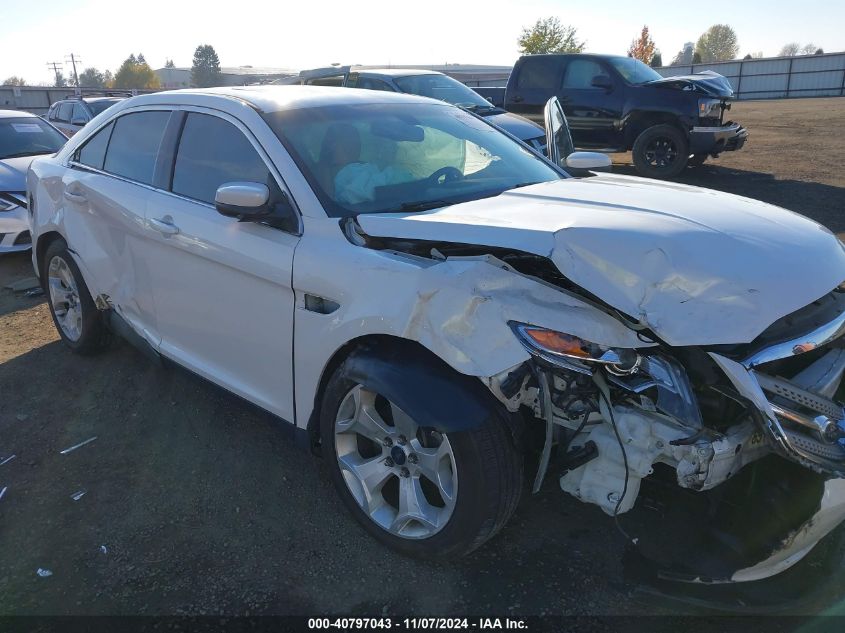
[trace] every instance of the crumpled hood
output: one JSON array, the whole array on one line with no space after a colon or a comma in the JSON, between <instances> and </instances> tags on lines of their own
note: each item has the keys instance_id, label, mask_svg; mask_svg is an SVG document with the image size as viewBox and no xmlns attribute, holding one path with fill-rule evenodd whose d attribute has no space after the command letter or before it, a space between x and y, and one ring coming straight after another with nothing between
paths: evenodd
<instances>
[{"instance_id":1,"label":"crumpled hood","mask_svg":"<svg viewBox=\"0 0 845 633\"><path fill-rule=\"evenodd\" d=\"M420 213L358 215L358 223L371 236L464 243L510 248L549 257L566 277L615 308L646 325L670 345L747 344L778 319L825 295L845 280L845 248L830 231L807 218L781 208L747 198L706 189L627 176L604 175L580 179L573 178L517 189L498 196Z\"/></svg>"},{"instance_id":2,"label":"crumpled hood","mask_svg":"<svg viewBox=\"0 0 845 633\"><path fill-rule=\"evenodd\" d=\"M716 97L728 98L733 97L734 91L728 79L720 74L710 71L703 72L689 75L675 76L649 82L643 85L657 87L682 88L691 86L696 88L708 95Z\"/></svg>"},{"instance_id":3,"label":"crumpled hood","mask_svg":"<svg viewBox=\"0 0 845 633\"><path fill-rule=\"evenodd\" d=\"M12 158L0 160L0 191L4 191L8 192L15 191L26 191L26 174L30 163L34 160L35 156L26 156L24 157Z\"/></svg>"}]
</instances>

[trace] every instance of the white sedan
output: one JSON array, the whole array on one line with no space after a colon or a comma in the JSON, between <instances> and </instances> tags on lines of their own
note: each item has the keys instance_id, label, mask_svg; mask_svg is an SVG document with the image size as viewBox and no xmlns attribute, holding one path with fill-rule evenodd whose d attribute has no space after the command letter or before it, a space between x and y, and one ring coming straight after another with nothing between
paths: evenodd
<instances>
[{"instance_id":1,"label":"white sedan","mask_svg":"<svg viewBox=\"0 0 845 633\"><path fill-rule=\"evenodd\" d=\"M447 104L413 96L349 89L267 86L166 92L124 100L93 120L54 157L34 161L27 186L33 202L34 265L47 290L55 323L64 342L79 354L103 350L113 332L192 371L290 422L328 463L335 486L352 514L371 535L401 552L422 557L454 557L476 549L501 529L517 507L526 476L536 491L545 481L619 519L652 481L678 494L652 531L628 535L663 574L685 581L733 582L766 578L794 564L845 518L845 426L840 387L845 363L845 248L830 231L796 214L746 198L674 184L608 174L571 176L558 166L557 147L566 140L565 120L554 101L546 107L553 163L477 116ZM664 548L666 532L691 543L679 554ZM710 505L706 521L689 508L695 499ZM567 164L590 168L592 158L572 155Z\"/></svg>"},{"instance_id":2,"label":"white sedan","mask_svg":"<svg viewBox=\"0 0 845 633\"><path fill-rule=\"evenodd\" d=\"M59 131L36 115L26 112L10 110L0 110L0 254L30 250L31 240L26 205L26 171L35 156L54 153L62 147L66 139Z\"/></svg>"}]
</instances>

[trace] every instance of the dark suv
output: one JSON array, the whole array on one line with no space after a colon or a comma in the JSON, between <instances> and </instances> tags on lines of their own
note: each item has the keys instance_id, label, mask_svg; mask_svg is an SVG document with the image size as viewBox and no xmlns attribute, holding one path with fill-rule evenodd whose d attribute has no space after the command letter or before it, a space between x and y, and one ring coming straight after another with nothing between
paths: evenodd
<instances>
[{"instance_id":1,"label":"dark suv","mask_svg":"<svg viewBox=\"0 0 845 633\"><path fill-rule=\"evenodd\" d=\"M69 138L78 131L90 120L108 108L131 95L131 94L108 93L97 96L88 96L78 97L72 96L52 104L45 118Z\"/></svg>"},{"instance_id":2,"label":"dark suv","mask_svg":"<svg viewBox=\"0 0 845 633\"><path fill-rule=\"evenodd\" d=\"M543 108L550 97L557 96L565 111L576 148L611 152L632 152L634 165L641 175L653 177L671 177L677 175L688 165L701 165L707 157L742 148L748 135L740 124L724 120L734 93L727 79L714 73L707 72L694 75L665 78L638 60L629 57L584 54L523 56L517 62L509 78L504 99L504 109L542 123Z\"/></svg>"}]
</instances>

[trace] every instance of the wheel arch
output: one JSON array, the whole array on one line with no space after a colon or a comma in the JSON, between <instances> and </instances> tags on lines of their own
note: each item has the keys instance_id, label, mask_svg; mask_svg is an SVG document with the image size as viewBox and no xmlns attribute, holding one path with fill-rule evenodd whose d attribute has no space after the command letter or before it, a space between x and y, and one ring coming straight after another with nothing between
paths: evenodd
<instances>
[{"instance_id":1,"label":"wheel arch","mask_svg":"<svg viewBox=\"0 0 845 633\"><path fill-rule=\"evenodd\" d=\"M638 110L630 113L626 119L624 126L624 134L626 150L631 150L637 137L648 128L656 125L665 124L673 125L686 136L688 136L688 131L679 119L678 115L669 112L661 111Z\"/></svg>"},{"instance_id":2,"label":"wheel arch","mask_svg":"<svg viewBox=\"0 0 845 633\"><path fill-rule=\"evenodd\" d=\"M60 239L66 241L65 237L58 230L50 230L39 235L34 245L34 261L38 263L37 273L43 284L44 261L44 257L51 244Z\"/></svg>"},{"instance_id":3,"label":"wheel arch","mask_svg":"<svg viewBox=\"0 0 845 633\"><path fill-rule=\"evenodd\" d=\"M518 448L521 444L523 420L520 414L510 413L495 397L479 378L460 373L419 342L390 335L370 334L348 341L334 353L325 365L320 377L307 427L311 447L314 451L320 446L319 428L321 405L329 380L343 363L347 363L350 377L374 388L401 408L413 408L424 412L420 425L434 428L442 432L455 432L475 428L489 420L491 408L499 413L509 430L509 434ZM405 388L409 382L414 385L413 391ZM419 408L413 406L421 403L426 405Z\"/></svg>"}]
</instances>

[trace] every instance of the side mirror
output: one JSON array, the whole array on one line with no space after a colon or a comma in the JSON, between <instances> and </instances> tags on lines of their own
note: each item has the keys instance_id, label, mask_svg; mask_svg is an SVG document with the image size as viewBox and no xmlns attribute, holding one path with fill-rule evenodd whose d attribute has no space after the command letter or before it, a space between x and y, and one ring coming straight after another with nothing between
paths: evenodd
<instances>
[{"instance_id":1,"label":"side mirror","mask_svg":"<svg viewBox=\"0 0 845 633\"><path fill-rule=\"evenodd\" d=\"M572 175L578 176L583 175L587 175L587 172L607 172L611 171L612 162L609 156L605 154L597 152L574 152L566 157L565 162L566 167Z\"/></svg>"},{"instance_id":2,"label":"side mirror","mask_svg":"<svg viewBox=\"0 0 845 633\"><path fill-rule=\"evenodd\" d=\"M609 91L613 89L613 83L610 77L606 75L597 75L592 79L591 84L594 87L603 89Z\"/></svg>"},{"instance_id":3,"label":"side mirror","mask_svg":"<svg viewBox=\"0 0 845 633\"><path fill-rule=\"evenodd\" d=\"M563 166L566 157L574 151L574 147L567 119L557 97L551 97L544 106L544 118L547 146L547 156L556 166Z\"/></svg>"},{"instance_id":4,"label":"side mirror","mask_svg":"<svg viewBox=\"0 0 845 633\"><path fill-rule=\"evenodd\" d=\"M88 121L83 117L76 117L71 120L71 124L73 125L84 126Z\"/></svg>"},{"instance_id":5,"label":"side mirror","mask_svg":"<svg viewBox=\"0 0 845 633\"><path fill-rule=\"evenodd\" d=\"M270 211L269 199L270 195L269 189L265 184L252 182L232 182L221 185L217 190L215 196L215 206L218 213L228 217L233 217L243 221L257 220L269 215Z\"/></svg>"}]
</instances>

